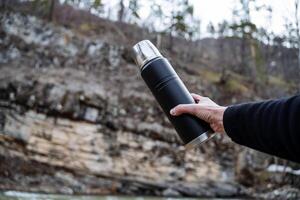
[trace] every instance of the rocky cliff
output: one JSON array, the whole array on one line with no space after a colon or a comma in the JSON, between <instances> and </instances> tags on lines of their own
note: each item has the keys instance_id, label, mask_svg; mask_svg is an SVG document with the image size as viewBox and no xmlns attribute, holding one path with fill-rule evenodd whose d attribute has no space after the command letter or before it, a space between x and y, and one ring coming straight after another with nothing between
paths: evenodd
<instances>
[{"instance_id":1,"label":"rocky cliff","mask_svg":"<svg viewBox=\"0 0 300 200\"><path fill-rule=\"evenodd\" d=\"M15 190L36 191L52 193L127 194L134 195L138 194L145 195L225 197L251 195L251 189L247 189L238 182L236 175L237 151L241 150L225 137L217 137L195 150L188 152L183 148L173 129L139 76L139 70L131 60L128 47L107 42L96 36L89 37L74 30L43 21L35 17L17 13L1 12L0 43L0 183L0 190ZM192 91L215 95L218 87L201 78L201 74L190 69L181 67L175 64L177 71ZM233 97L230 101L236 101ZM252 178L253 173L249 172Z\"/></svg>"}]
</instances>

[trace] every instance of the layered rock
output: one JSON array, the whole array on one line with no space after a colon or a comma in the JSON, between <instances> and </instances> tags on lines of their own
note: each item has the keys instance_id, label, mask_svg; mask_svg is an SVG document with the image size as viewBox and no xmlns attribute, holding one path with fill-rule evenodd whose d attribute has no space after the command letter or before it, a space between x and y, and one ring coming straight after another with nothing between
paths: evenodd
<instances>
[{"instance_id":1,"label":"layered rock","mask_svg":"<svg viewBox=\"0 0 300 200\"><path fill-rule=\"evenodd\" d=\"M0 188L4 190L8 189L56 193L122 194L145 195L227 197L249 194L244 188L235 181L235 168L237 149L228 138L217 137L195 150L188 152L184 149L174 130L156 103L139 76L139 70L132 62L128 47L110 44L96 37L89 38L73 30L48 23L32 16L3 12L1 14L0 66ZM175 63L176 70L192 91L204 91L208 94L217 93L216 87L199 78L199 74L189 69L180 67ZM242 171L246 167L242 165L238 170Z\"/></svg>"},{"instance_id":2,"label":"layered rock","mask_svg":"<svg viewBox=\"0 0 300 200\"><path fill-rule=\"evenodd\" d=\"M1 24L2 29L0 82L1 98L0 104L1 110L1 143L0 148L3 161L0 167L9 175L1 174L5 181L11 177L12 183L2 182L1 189L16 189L36 191L74 193L110 193L163 195L214 196L232 196L241 194L240 187L231 179L223 179L222 166L216 162L217 157L209 156L215 143L208 143L198 150L186 152L168 121L139 77L137 68L128 58L126 47L112 45L97 39L90 39L70 30L44 22L34 17L11 13L2 13ZM40 185L32 188L21 186L31 181L35 181ZM25 168L17 168L14 175L10 169L20 162ZM55 183L61 179L69 179L63 181L67 187L63 189ZM33 171L34 176L26 177L26 171ZM36 171L32 169L36 165L41 169ZM83 173L93 178L83 178ZM53 175L53 183L47 181ZM94 183L98 189L93 189ZM44 181L39 177L45 177Z\"/></svg>"}]
</instances>

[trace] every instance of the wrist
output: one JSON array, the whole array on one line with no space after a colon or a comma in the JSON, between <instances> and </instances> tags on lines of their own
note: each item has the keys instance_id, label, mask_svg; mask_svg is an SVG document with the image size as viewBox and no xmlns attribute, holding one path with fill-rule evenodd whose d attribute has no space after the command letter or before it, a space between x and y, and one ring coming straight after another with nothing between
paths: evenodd
<instances>
[{"instance_id":1,"label":"wrist","mask_svg":"<svg viewBox=\"0 0 300 200\"><path fill-rule=\"evenodd\" d=\"M224 123L223 120L225 111L227 108L228 107L220 106L217 110L216 124L212 126L214 127L211 128L213 128L215 132L220 133L225 133Z\"/></svg>"}]
</instances>

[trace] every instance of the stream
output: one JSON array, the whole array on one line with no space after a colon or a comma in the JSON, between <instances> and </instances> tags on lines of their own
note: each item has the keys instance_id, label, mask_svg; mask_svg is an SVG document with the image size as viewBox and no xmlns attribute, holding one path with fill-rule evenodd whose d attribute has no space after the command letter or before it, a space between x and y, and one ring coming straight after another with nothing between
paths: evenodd
<instances>
[{"instance_id":1,"label":"stream","mask_svg":"<svg viewBox=\"0 0 300 200\"><path fill-rule=\"evenodd\" d=\"M121 196L102 196L82 195L70 195L50 194L46 194L32 193L13 191L3 191L5 192L0 192L0 200L206 200L202 198L170 198L150 197L143 197L135 196L137 197ZM212 200L216 200L216 197L215 199Z\"/></svg>"}]
</instances>

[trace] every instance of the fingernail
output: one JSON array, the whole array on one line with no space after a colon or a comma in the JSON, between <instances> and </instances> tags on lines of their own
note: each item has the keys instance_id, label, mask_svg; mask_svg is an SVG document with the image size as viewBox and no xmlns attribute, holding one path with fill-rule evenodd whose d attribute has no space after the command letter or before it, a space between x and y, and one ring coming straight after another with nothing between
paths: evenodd
<instances>
[{"instance_id":1,"label":"fingernail","mask_svg":"<svg viewBox=\"0 0 300 200\"><path fill-rule=\"evenodd\" d=\"M171 115L175 115L175 109L171 109L170 112Z\"/></svg>"}]
</instances>

